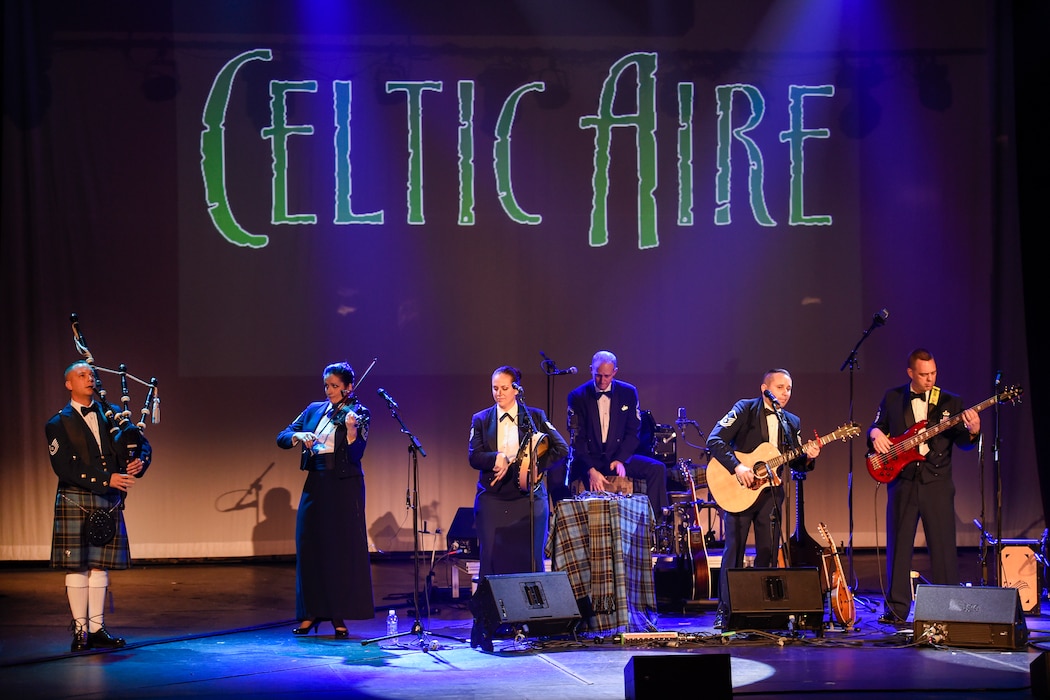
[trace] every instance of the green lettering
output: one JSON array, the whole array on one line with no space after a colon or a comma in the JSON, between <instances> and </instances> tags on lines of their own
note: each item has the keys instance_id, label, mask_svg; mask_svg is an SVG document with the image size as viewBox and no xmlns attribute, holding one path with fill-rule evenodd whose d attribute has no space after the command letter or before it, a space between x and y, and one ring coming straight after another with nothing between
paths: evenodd
<instances>
[{"instance_id":1,"label":"green lettering","mask_svg":"<svg viewBox=\"0 0 1050 700\"><path fill-rule=\"evenodd\" d=\"M499 115L495 131L495 139L493 147L494 169L498 195L501 205L512 221L527 224L539 224L542 220L542 216L525 213L518 204L514 195L510 161L511 133L518 103L524 94L531 91L544 91L543 82L533 82L515 89L505 101Z\"/></svg>"},{"instance_id":2,"label":"green lettering","mask_svg":"<svg viewBox=\"0 0 1050 700\"><path fill-rule=\"evenodd\" d=\"M287 92L317 92L317 81L270 81L270 95L271 125L261 130L261 137L271 140L271 148L273 165L271 217L271 224L315 224L317 220L316 214L302 214L292 215L288 213L287 180L288 156L287 141L293 134L310 135L315 131L311 125L288 125L287 120Z\"/></svg>"},{"instance_id":3,"label":"green lettering","mask_svg":"<svg viewBox=\"0 0 1050 700\"><path fill-rule=\"evenodd\" d=\"M460 225L473 225L475 221L475 176L473 127L475 86L472 80L464 80L458 82L459 108L458 153L459 187L459 207L458 220Z\"/></svg>"},{"instance_id":4,"label":"green lettering","mask_svg":"<svg viewBox=\"0 0 1050 700\"><path fill-rule=\"evenodd\" d=\"M334 224L383 224L384 212L380 210L366 214L354 214L352 206L351 128L352 102L352 85L350 81L338 81L333 82L333 97L335 105L335 205Z\"/></svg>"},{"instance_id":5,"label":"green lettering","mask_svg":"<svg viewBox=\"0 0 1050 700\"><path fill-rule=\"evenodd\" d=\"M580 128L595 128L594 171L592 175L592 206L590 232L590 246L597 247L608 244L608 202L610 151L612 128L627 127L636 129L638 188L638 223L639 249L659 246L657 230L655 192L657 178L655 73L657 68L657 54L640 52L624 56L611 66L600 93L598 114L583 117L579 120ZM632 66L637 70L637 77L634 94L637 107L635 113L612 114L619 79L624 72Z\"/></svg>"},{"instance_id":6,"label":"green lettering","mask_svg":"<svg viewBox=\"0 0 1050 700\"><path fill-rule=\"evenodd\" d=\"M225 154L225 117L232 85L237 72L243 65L254 60L270 61L273 55L269 49L256 49L238 55L225 64L218 73L208 94L202 116L203 128L201 135L201 165L205 196L209 214L216 228L227 241L238 246L256 248L265 247L268 243L268 236L253 234L242 228L231 211L226 187Z\"/></svg>"},{"instance_id":7,"label":"green lettering","mask_svg":"<svg viewBox=\"0 0 1050 700\"><path fill-rule=\"evenodd\" d=\"M812 86L799 86L791 85L789 89L789 101L790 129L780 132L780 142L790 142L791 188L789 221L790 225L832 225L832 219L830 215L805 216L804 211L804 141L809 138L830 138L830 129L803 129L804 117L804 99L811 95L826 97L834 96L834 85Z\"/></svg>"},{"instance_id":8,"label":"green lettering","mask_svg":"<svg viewBox=\"0 0 1050 700\"><path fill-rule=\"evenodd\" d=\"M423 207L423 183L422 179L423 165L422 142L422 93L425 89L441 92L443 84L439 81L386 81L386 92L405 91L408 97L407 103L408 165L407 201L407 223L414 225L421 225L425 223Z\"/></svg>"},{"instance_id":9,"label":"green lettering","mask_svg":"<svg viewBox=\"0 0 1050 700\"><path fill-rule=\"evenodd\" d=\"M731 223L730 207L731 195L731 147L733 137L744 145L749 159L749 199L754 218L762 226L773 226L777 223L768 214L764 197L764 163L760 148L746 133L756 127L763 119L765 103L761 92L753 86L743 83L717 86L718 140L716 161L717 165L715 225L726 225ZM732 109L733 95L738 92L747 97L752 111L745 125L733 129Z\"/></svg>"}]
</instances>

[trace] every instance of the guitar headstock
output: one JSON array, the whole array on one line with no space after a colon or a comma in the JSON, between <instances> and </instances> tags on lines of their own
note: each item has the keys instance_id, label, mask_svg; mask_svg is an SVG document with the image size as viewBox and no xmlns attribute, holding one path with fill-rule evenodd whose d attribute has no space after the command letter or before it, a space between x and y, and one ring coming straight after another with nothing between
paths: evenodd
<instances>
[{"instance_id":1,"label":"guitar headstock","mask_svg":"<svg viewBox=\"0 0 1050 700\"><path fill-rule=\"evenodd\" d=\"M861 432L861 428L857 423L853 422L854 423L845 424L837 429L833 434L836 439L845 440L857 437Z\"/></svg>"},{"instance_id":2,"label":"guitar headstock","mask_svg":"<svg viewBox=\"0 0 1050 700\"><path fill-rule=\"evenodd\" d=\"M1014 404L1019 403L1023 390L1018 385L1012 385L997 394L997 401L1000 403L1009 402Z\"/></svg>"},{"instance_id":3,"label":"guitar headstock","mask_svg":"<svg viewBox=\"0 0 1050 700\"><path fill-rule=\"evenodd\" d=\"M820 522L818 525L818 530L822 537L828 544L833 546L833 542L824 523Z\"/></svg>"},{"instance_id":4,"label":"guitar headstock","mask_svg":"<svg viewBox=\"0 0 1050 700\"><path fill-rule=\"evenodd\" d=\"M695 488L692 472L689 467L690 463L687 459L680 459L678 462L678 468L682 477L692 490Z\"/></svg>"}]
</instances>

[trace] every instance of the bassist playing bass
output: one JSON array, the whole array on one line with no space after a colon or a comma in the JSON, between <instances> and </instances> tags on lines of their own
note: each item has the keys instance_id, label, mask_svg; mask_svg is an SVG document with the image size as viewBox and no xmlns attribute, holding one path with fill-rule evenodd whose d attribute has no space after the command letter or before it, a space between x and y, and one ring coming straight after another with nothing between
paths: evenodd
<instances>
[{"instance_id":1,"label":"bassist playing bass","mask_svg":"<svg viewBox=\"0 0 1050 700\"><path fill-rule=\"evenodd\" d=\"M709 464L709 469L719 468L730 471L743 488L750 488L756 478L755 470L740 461L735 452L752 452L763 443L775 444L783 453L801 446L801 422L798 416L784 410L792 394L792 380L787 369L771 369L764 374L758 397L738 400L711 431L706 445L712 458L719 465ZM779 480L768 488L763 488L752 505L738 512L725 512L725 541L718 587L719 600L715 621L715 628L724 629L730 613L728 569L743 567L747 537L753 524L755 531L756 567L775 567L782 519L781 508L784 498L784 490ZM814 441L806 445L804 452L787 466L794 470L809 471L820 450L820 441Z\"/></svg>"},{"instance_id":2,"label":"bassist playing bass","mask_svg":"<svg viewBox=\"0 0 1050 700\"><path fill-rule=\"evenodd\" d=\"M981 426L979 413L972 409L963 410L961 398L936 386L937 368L933 354L921 347L909 353L906 370L910 383L886 390L868 434L869 447L880 455L887 455L902 435L918 425L933 425L958 415L963 419L920 444L914 456L888 485L886 518L887 576L889 584L881 621L887 624L906 623L912 601L910 576L915 536L921 519L930 558L929 582L934 584L955 585L960 583L958 556L956 541L955 488L952 478L952 453L955 446L965 450L972 449L978 442Z\"/></svg>"}]
</instances>

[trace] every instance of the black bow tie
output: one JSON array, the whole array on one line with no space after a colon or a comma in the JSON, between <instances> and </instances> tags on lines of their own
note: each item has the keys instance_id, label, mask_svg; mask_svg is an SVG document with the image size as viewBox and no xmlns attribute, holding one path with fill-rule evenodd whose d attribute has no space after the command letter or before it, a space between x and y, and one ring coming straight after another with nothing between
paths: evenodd
<instances>
[{"instance_id":1,"label":"black bow tie","mask_svg":"<svg viewBox=\"0 0 1050 700\"><path fill-rule=\"evenodd\" d=\"M501 416L500 421L501 421L505 419L510 419L511 422L515 422L515 418L510 414L509 413L505 413Z\"/></svg>"},{"instance_id":2,"label":"black bow tie","mask_svg":"<svg viewBox=\"0 0 1050 700\"><path fill-rule=\"evenodd\" d=\"M597 398L600 398L604 396L608 396L611 400L611 390L607 390L605 391L597 391L596 394Z\"/></svg>"},{"instance_id":3,"label":"black bow tie","mask_svg":"<svg viewBox=\"0 0 1050 700\"><path fill-rule=\"evenodd\" d=\"M914 392L910 392L910 400L918 399L926 402L926 396L925 392L918 393Z\"/></svg>"},{"instance_id":4,"label":"black bow tie","mask_svg":"<svg viewBox=\"0 0 1050 700\"><path fill-rule=\"evenodd\" d=\"M763 411L764 415L767 416L771 415L775 415L776 412L773 410L768 408L764 408Z\"/></svg>"},{"instance_id":5,"label":"black bow tie","mask_svg":"<svg viewBox=\"0 0 1050 700\"><path fill-rule=\"evenodd\" d=\"M93 403L87 407L81 405L80 410L83 416L86 416L90 414L95 412L95 404Z\"/></svg>"}]
</instances>

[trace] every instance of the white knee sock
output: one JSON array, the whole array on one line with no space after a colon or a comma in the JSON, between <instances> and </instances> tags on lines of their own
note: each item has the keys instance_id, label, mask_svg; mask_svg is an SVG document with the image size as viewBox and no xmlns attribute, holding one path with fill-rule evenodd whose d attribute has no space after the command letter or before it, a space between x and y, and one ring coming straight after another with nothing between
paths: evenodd
<instances>
[{"instance_id":1,"label":"white knee sock","mask_svg":"<svg viewBox=\"0 0 1050 700\"><path fill-rule=\"evenodd\" d=\"M103 627L106 595L108 588L108 571L104 570L92 569L89 574L88 579L89 592L88 599L88 631L94 633Z\"/></svg>"},{"instance_id":2,"label":"white knee sock","mask_svg":"<svg viewBox=\"0 0 1050 700\"><path fill-rule=\"evenodd\" d=\"M71 572L66 574L65 579L66 590L72 616L77 628L86 632L88 624L88 583L89 579L88 572Z\"/></svg>"}]
</instances>

